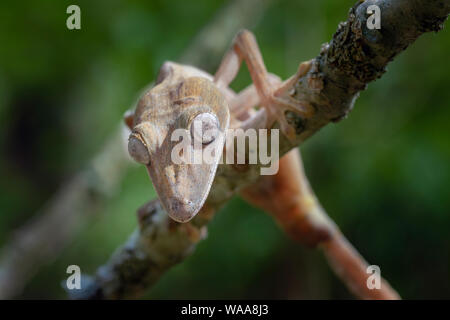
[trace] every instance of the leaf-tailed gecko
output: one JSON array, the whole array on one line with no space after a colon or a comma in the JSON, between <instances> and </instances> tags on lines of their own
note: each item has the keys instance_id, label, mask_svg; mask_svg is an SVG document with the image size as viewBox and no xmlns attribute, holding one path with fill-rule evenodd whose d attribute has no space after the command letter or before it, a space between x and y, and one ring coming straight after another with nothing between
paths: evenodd
<instances>
[{"instance_id":1,"label":"leaf-tailed gecko","mask_svg":"<svg viewBox=\"0 0 450 320\"><path fill-rule=\"evenodd\" d=\"M309 71L311 62L301 63L295 75L283 82L276 76L267 72L261 54L254 36L251 32L244 30L238 33L214 76L196 68L171 62L164 63L160 70L155 86L149 90L140 98L135 112L126 116L125 120L132 131L129 138L128 149L131 156L138 162L146 166L161 202L171 218L179 222L187 222L195 216L203 205L208 195L214 178L225 140L225 135L228 128L271 128L276 120L281 131L288 139L295 138L295 129L286 121L285 112L289 110L295 112L306 118L310 117L313 109L309 104L292 98L290 90L297 81ZM199 164L175 163L171 157L175 142L170 138L176 129L183 129L191 135L193 149L195 141L202 148L215 148L220 151L215 153L212 162ZM247 65L253 84L237 94L228 87L237 74L243 60ZM261 111L265 116L255 116L255 106L262 106Z\"/></svg>"}]
</instances>

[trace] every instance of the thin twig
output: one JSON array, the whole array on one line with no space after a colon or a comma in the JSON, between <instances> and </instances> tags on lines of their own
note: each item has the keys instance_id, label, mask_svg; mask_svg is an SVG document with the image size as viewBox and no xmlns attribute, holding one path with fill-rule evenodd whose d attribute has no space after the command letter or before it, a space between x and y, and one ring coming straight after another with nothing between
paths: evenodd
<instances>
[{"instance_id":1,"label":"thin twig","mask_svg":"<svg viewBox=\"0 0 450 320\"><path fill-rule=\"evenodd\" d=\"M362 299L399 299L399 296L383 278L380 289L370 289L367 285L367 279L372 274L367 274L368 264L342 234L320 205L308 182L298 150L294 149L280 160L279 171L275 176L262 176L257 183L242 190L241 194L245 200L271 214L287 234L300 243L314 248L318 247L323 250L333 270L355 296Z\"/></svg>"}]
</instances>

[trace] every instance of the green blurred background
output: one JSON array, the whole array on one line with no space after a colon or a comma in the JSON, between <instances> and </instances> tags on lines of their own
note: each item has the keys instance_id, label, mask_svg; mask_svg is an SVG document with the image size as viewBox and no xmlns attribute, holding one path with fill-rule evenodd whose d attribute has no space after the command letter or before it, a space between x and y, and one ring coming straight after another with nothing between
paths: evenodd
<instances>
[{"instance_id":1,"label":"green blurred background","mask_svg":"<svg viewBox=\"0 0 450 320\"><path fill-rule=\"evenodd\" d=\"M82 14L82 30L70 32L66 27L66 9L73 1L3 1L0 5L0 135L0 245L5 244L12 232L31 218L64 183L86 165L120 123L123 114L134 102L143 88L154 79L160 65L166 60L177 60L195 36L227 2L208 0L104 1L78 1ZM450 32L445 30L437 34L426 34L390 64L387 73L362 93L348 119L325 127L303 145L302 152L309 179L323 206L369 263L380 265L382 274L404 298L450 298L450 109L449 70ZM214 219L209 228L209 236L184 263L173 268L147 293L146 298L352 298L348 291L332 272L319 252L298 246L285 236L270 217L235 197ZM132 166L121 183L119 192L105 205L99 207L86 227L55 261L42 268L19 298L66 298L60 283L66 276L66 266L77 263L85 273L93 273L128 236L136 226L135 209L155 195L144 167ZM316 56L322 43L329 41L339 22L346 19L348 10L354 1L317 0L276 0L253 27L269 70L285 78L295 72L299 62ZM249 81L248 75L242 73L232 87L243 88ZM213 72L219 59L208 71Z\"/></svg>"}]
</instances>

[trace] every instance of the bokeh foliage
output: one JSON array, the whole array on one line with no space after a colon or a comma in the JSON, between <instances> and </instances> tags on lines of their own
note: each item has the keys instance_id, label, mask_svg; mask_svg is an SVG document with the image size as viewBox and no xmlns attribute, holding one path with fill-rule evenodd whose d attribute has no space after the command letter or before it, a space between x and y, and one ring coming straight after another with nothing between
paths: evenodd
<instances>
[{"instance_id":1,"label":"bokeh foliage","mask_svg":"<svg viewBox=\"0 0 450 320\"><path fill-rule=\"evenodd\" d=\"M66 8L73 1L25 1L0 3L0 145L2 152L0 162L0 244L5 243L12 231L28 220L64 182L81 169L115 129L125 110L132 106L142 88L152 81L164 60L176 60L197 33L227 1L202 0L193 2L184 0L120 1L78 1L82 11L82 30L70 31L65 28ZM445 30L437 34L426 34L390 65L387 73L362 93L348 119L327 126L304 144L302 152L308 176L322 204L350 240L371 263L379 265L383 274L404 298L450 298L450 145L449 70L450 32ZM284 235L267 215L235 198L216 216L209 229L209 236L185 262L169 271L148 294L148 298L350 298L348 291L334 276L319 253L296 245ZM97 214L71 246L55 261L49 262L27 288L22 298L65 298L61 285L68 264L79 264L83 272L93 273L136 226L135 209L155 195L144 168L135 166L130 169L117 194L105 207L99 207ZM320 0L316 1L282 0L276 2L254 28L269 70L285 78L295 72L298 64L317 55L321 45L330 39L340 21L344 20L353 1ZM233 87L240 89L249 81L248 75L241 73Z\"/></svg>"}]
</instances>

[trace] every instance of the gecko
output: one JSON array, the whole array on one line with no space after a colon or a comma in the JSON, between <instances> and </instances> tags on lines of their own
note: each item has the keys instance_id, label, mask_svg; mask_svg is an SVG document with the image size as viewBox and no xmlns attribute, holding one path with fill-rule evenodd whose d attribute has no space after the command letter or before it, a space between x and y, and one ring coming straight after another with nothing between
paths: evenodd
<instances>
[{"instance_id":1,"label":"gecko","mask_svg":"<svg viewBox=\"0 0 450 320\"><path fill-rule=\"evenodd\" d=\"M294 111L304 118L311 117L314 110L307 102L293 99L291 90L294 84L310 70L311 61L301 63L296 73L285 81L267 71L259 48L254 35L249 30L241 30L235 37L230 48L223 58L214 76L195 67L168 61L163 64L156 79L155 86L144 93L138 102L135 111L125 114L125 121L131 131L128 142L128 152L135 161L146 166L147 170L162 204L170 217L178 222L186 222L192 219L202 207L209 193L224 145L227 128L270 128L278 121L281 133L291 140L295 139L295 129L287 122L285 111ZM219 152L214 153L214 162L200 164L174 163L171 158L175 142L170 138L175 129L184 129L191 134L193 149L195 144L201 148L216 148ZM253 83L237 94L229 86L239 71L243 60L246 64ZM259 110L254 109L259 106Z\"/></svg>"}]
</instances>

